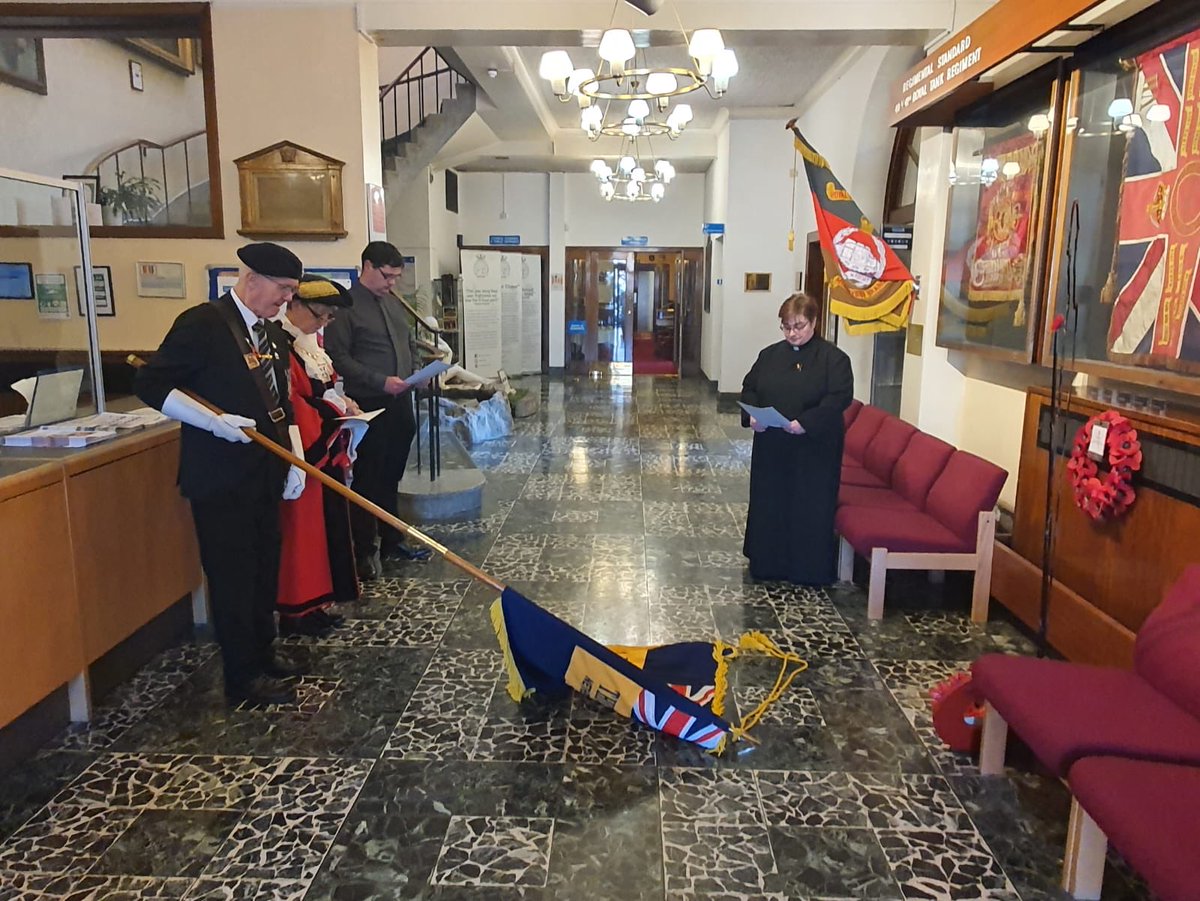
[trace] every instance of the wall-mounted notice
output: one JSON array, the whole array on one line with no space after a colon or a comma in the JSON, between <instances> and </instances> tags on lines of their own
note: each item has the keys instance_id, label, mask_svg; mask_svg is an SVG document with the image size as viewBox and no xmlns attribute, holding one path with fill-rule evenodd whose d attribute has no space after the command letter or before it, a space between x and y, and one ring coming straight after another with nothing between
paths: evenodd
<instances>
[{"instance_id":1,"label":"wall-mounted notice","mask_svg":"<svg viewBox=\"0 0 1200 901\"><path fill-rule=\"evenodd\" d=\"M501 253L500 258L500 278L502 365L506 372L513 374L522 372L521 326L522 298L521 255L516 253Z\"/></svg>"},{"instance_id":2,"label":"wall-mounted notice","mask_svg":"<svg viewBox=\"0 0 1200 901\"><path fill-rule=\"evenodd\" d=\"M519 371L526 373L536 373L541 371L542 329L542 258L535 254L522 254L521 260L522 302L521 308L522 346L522 364Z\"/></svg>"},{"instance_id":3,"label":"wall-mounted notice","mask_svg":"<svg viewBox=\"0 0 1200 901\"><path fill-rule=\"evenodd\" d=\"M485 377L493 376L502 367L501 302L501 253L492 251L474 251L462 250L460 254L462 280L463 358L465 367Z\"/></svg>"}]
</instances>

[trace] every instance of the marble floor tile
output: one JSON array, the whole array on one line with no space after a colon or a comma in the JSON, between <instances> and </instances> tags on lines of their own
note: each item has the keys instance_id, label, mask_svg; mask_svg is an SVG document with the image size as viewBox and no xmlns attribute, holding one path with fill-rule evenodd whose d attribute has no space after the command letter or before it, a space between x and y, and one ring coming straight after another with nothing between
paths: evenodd
<instances>
[{"instance_id":1,"label":"marble floor tile","mask_svg":"<svg viewBox=\"0 0 1200 901\"><path fill-rule=\"evenodd\" d=\"M844 582L824 589L750 580L741 551L752 443L736 412L698 380L635 378L620 383L533 377L520 380L542 398L538 415L516 422L512 434L469 450L487 481L479 513L426 526L429 535L601 643L636 644L726 639L757 630L809 664L743 740L718 756L639 725L580 697L511 699L489 612L497 594L441 560L421 565L391 559L358 603L338 606L348 622L326 638L284 641L309 664L295 706L231 711L224 702L220 661L205 635L162 653L102 702L91 725L65 730L47 749L0 777L0 899L211 899L215 901L404 901L943 901L1063 901L1057 887L1070 797L1058 781L1013 767L1004 778L980 777L974 758L946 750L933 729L928 690L985 652L1030 653L1034 647L1017 623L997 606L986 625L969 622L969 583L954 576L935 586L921 573L896 573L883 622L868 622L863 588ZM734 726L768 698L781 669L776 661L746 653L729 664L725 716ZM1149 892L1117 856L1110 856L1103 901L1149 901Z\"/></svg>"}]
</instances>

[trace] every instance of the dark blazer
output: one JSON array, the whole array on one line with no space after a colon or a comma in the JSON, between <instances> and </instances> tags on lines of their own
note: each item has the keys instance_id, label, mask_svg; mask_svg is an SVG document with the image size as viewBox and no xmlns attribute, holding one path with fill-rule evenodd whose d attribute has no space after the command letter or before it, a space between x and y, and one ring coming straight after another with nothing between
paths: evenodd
<instances>
[{"instance_id":1,"label":"dark blazer","mask_svg":"<svg viewBox=\"0 0 1200 901\"><path fill-rule=\"evenodd\" d=\"M276 358L273 362L287 420L274 424L241 350L220 310L221 304L243 324L231 295L227 293L217 301L196 306L181 313L148 363L137 370L134 386L137 395L150 406L160 410L171 389L187 389L225 411L255 419L259 431L290 449L286 426L293 419L287 391L289 350L287 335L277 323L268 322L268 332ZM207 498L220 493L243 490L261 479L281 492L288 465L257 445L231 442L185 424L183 428L178 482L183 496L190 498Z\"/></svg>"}]
</instances>

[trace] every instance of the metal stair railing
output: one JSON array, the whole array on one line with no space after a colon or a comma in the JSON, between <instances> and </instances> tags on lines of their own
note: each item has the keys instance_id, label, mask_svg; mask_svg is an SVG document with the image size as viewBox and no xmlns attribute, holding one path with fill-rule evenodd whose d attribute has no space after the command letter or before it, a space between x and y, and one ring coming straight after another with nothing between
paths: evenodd
<instances>
[{"instance_id":1,"label":"metal stair railing","mask_svg":"<svg viewBox=\"0 0 1200 901\"><path fill-rule=\"evenodd\" d=\"M391 82L380 88L380 119L382 143L394 145L410 139L411 133L431 115L440 112L442 101L457 98L459 85L472 83L470 79L451 64L433 47L428 47Z\"/></svg>"},{"instance_id":2,"label":"metal stair railing","mask_svg":"<svg viewBox=\"0 0 1200 901\"><path fill-rule=\"evenodd\" d=\"M142 138L111 151L98 158L85 169L85 174L96 177L97 189L119 188L121 183L130 178L152 179L161 190L158 206L141 224L148 222L160 214L176 199L185 197L190 211L193 188L208 182L210 174L208 156L207 132L201 129L164 144Z\"/></svg>"}]
</instances>

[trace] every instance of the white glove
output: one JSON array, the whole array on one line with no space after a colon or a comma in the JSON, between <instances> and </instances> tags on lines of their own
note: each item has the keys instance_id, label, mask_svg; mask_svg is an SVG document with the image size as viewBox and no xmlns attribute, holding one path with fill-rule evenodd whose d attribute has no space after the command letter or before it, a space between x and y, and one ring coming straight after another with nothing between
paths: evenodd
<instances>
[{"instance_id":1,"label":"white glove","mask_svg":"<svg viewBox=\"0 0 1200 901\"><path fill-rule=\"evenodd\" d=\"M305 487L306 479L306 474L304 470L292 464L288 471L282 496L283 500L291 501L300 497ZM294 456L304 459L304 452L299 427L295 425L291 425L288 430L292 448L292 452Z\"/></svg>"},{"instance_id":2,"label":"white glove","mask_svg":"<svg viewBox=\"0 0 1200 901\"><path fill-rule=\"evenodd\" d=\"M230 413L215 414L193 398L178 389L173 389L165 399L162 409L163 414L178 421L209 432L225 440L232 442L249 443L252 439L241 430L245 428L255 428L256 424L253 419Z\"/></svg>"}]
</instances>

